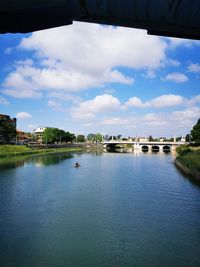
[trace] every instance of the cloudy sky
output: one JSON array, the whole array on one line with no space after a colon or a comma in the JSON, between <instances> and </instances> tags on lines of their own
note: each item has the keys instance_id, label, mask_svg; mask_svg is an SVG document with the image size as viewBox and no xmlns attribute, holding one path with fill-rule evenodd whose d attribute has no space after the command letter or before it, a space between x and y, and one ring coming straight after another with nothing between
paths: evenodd
<instances>
[{"instance_id":1,"label":"cloudy sky","mask_svg":"<svg viewBox=\"0 0 200 267\"><path fill-rule=\"evenodd\" d=\"M152 135L156 137L163 136L186 135L200 116L200 41L196 41L152 36L147 35L145 31L127 28L102 26L95 24L75 23L71 26L62 27L26 34L8 34L0 36L0 54L1 58L0 65L0 113L7 114L18 118L17 129L31 131L38 126L58 127L78 134L81 133L85 134L99 132L103 134L121 134L125 136L141 136Z\"/></svg>"}]
</instances>

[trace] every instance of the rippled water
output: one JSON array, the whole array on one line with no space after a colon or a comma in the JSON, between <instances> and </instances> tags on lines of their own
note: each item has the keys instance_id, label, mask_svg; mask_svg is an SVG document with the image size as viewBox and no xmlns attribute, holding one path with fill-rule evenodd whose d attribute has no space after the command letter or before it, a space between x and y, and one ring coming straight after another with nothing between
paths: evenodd
<instances>
[{"instance_id":1,"label":"rippled water","mask_svg":"<svg viewBox=\"0 0 200 267\"><path fill-rule=\"evenodd\" d=\"M149 266L156 267L196 267L200 265L200 188L181 175L172 163L173 159L171 155L159 154L106 153L102 154L73 154L36 157L7 163L0 165L0 267L16 266L35 267L51 266L76 267L145 267ZM72 167L77 160L82 165L78 168Z\"/></svg>"}]
</instances>

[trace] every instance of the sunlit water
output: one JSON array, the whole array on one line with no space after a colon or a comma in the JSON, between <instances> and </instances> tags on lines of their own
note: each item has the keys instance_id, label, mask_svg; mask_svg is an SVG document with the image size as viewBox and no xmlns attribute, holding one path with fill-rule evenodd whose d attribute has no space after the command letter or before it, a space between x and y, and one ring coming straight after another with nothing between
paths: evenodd
<instances>
[{"instance_id":1,"label":"sunlit water","mask_svg":"<svg viewBox=\"0 0 200 267\"><path fill-rule=\"evenodd\" d=\"M93 267L181 267L200 267L200 188L179 173L173 164L172 154L118 153L87 154L75 154L46 156L0 164L0 267L7 267ZM76 161L82 165L78 168L73 168Z\"/></svg>"}]
</instances>

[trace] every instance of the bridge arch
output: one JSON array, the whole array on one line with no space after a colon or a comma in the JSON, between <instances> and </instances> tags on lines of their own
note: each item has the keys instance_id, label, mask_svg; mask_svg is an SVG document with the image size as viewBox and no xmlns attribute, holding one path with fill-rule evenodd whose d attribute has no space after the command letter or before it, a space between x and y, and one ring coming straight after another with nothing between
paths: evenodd
<instances>
[{"instance_id":1,"label":"bridge arch","mask_svg":"<svg viewBox=\"0 0 200 267\"><path fill-rule=\"evenodd\" d=\"M115 149L116 145L117 144L106 144L106 146L104 146L108 149L112 149L111 150Z\"/></svg>"},{"instance_id":2,"label":"bridge arch","mask_svg":"<svg viewBox=\"0 0 200 267\"><path fill-rule=\"evenodd\" d=\"M169 145L164 145L162 149L163 149L163 152L170 152L171 150L171 146Z\"/></svg>"},{"instance_id":3,"label":"bridge arch","mask_svg":"<svg viewBox=\"0 0 200 267\"><path fill-rule=\"evenodd\" d=\"M160 151L160 147L157 145L152 145L151 150L154 152L159 152Z\"/></svg>"},{"instance_id":4,"label":"bridge arch","mask_svg":"<svg viewBox=\"0 0 200 267\"><path fill-rule=\"evenodd\" d=\"M145 152L149 151L149 147L146 145L142 145L141 148L142 151Z\"/></svg>"}]
</instances>

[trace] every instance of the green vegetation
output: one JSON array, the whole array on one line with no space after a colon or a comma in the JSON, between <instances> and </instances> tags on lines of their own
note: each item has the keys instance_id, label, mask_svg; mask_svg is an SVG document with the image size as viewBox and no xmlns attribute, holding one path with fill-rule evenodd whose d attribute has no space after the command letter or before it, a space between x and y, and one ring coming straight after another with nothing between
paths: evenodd
<instances>
[{"instance_id":1,"label":"green vegetation","mask_svg":"<svg viewBox=\"0 0 200 267\"><path fill-rule=\"evenodd\" d=\"M175 164L184 172L199 180L200 180L200 147L198 146L200 143L200 118L198 121L191 131L191 136L193 140L193 146L187 146L187 145L179 147L176 150L178 154L178 156L175 161ZM188 138L190 141L190 136L188 133Z\"/></svg>"},{"instance_id":2,"label":"green vegetation","mask_svg":"<svg viewBox=\"0 0 200 267\"><path fill-rule=\"evenodd\" d=\"M80 147L73 147L61 148L43 149L34 149L24 146L5 145L1 145L3 146L0 146L0 159L2 159L10 157L16 157L29 155L40 154L46 154L53 153L66 152L81 151L84 149Z\"/></svg>"},{"instance_id":3,"label":"green vegetation","mask_svg":"<svg viewBox=\"0 0 200 267\"><path fill-rule=\"evenodd\" d=\"M87 135L86 140L94 143L97 142L101 142L103 140L103 136L99 133L93 134L95 133L91 133Z\"/></svg>"},{"instance_id":4,"label":"green vegetation","mask_svg":"<svg viewBox=\"0 0 200 267\"><path fill-rule=\"evenodd\" d=\"M189 169L196 171L198 171L200 176L200 148L193 150L189 147L185 147L179 152L179 156L177 158L178 162L179 162Z\"/></svg>"},{"instance_id":5,"label":"green vegetation","mask_svg":"<svg viewBox=\"0 0 200 267\"><path fill-rule=\"evenodd\" d=\"M14 124L7 121L1 120L0 121L0 133L3 140L7 143L12 142L16 135L16 128Z\"/></svg>"},{"instance_id":6,"label":"green vegetation","mask_svg":"<svg viewBox=\"0 0 200 267\"><path fill-rule=\"evenodd\" d=\"M83 135L78 135L76 139L77 142L80 143L85 142L85 136Z\"/></svg>"},{"instance_id":7,"label":"green vegetation","mask_svg":"<svg viewBox=\"0 0 200 267\"><path fill-rule=\"evenodd\" d=\"M177 148L178 157L176 158L175 163L183 172L189 175L199 181L200 181L200 147L197 148L188 146L183 146Z\"/></svg>"},{"instance_id":8,"label":"green vegetation","mask_svg":"<svg viewBox=\"0 0 200 267\"><path fill-rule=\"evenodd\" d=\"M43 142L45 143L52 144L56 142L71 142L76 139L75 135L74 134L69 132L64 132L66 131L56 128L46 128L44 131L42 138Z\"/></svg>"},{"instance_id":9,"label":"green vegetation","mask_svg":"<svg viewBox=\"0 0 200 267\"><path fill-rule=\"evenodd\" d=\"M196 126L195 124L191 132L192 137L194 142L200 144L200 118L197 123L196 122Z\"/></svg>"},{"instance_id":10,"label":"green vegetation","mask_svg":"<svg viewBox=\"0 0 200 267\"><path fill-rule=\"evenodd\" d=\"M183 145L185 146L180 146L176 148L176 151L179 156L183 156L189 152L192 152L192 148L188 145Z\"/></svg>"}]
</instances>

